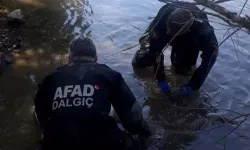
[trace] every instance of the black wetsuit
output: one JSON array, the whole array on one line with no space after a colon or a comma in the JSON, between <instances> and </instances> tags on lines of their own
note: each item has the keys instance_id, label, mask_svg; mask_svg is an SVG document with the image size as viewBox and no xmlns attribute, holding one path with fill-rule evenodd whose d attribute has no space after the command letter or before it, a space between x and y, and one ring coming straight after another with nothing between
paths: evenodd
<instances>
[{"instance_id":1,"label":"black wetsuit","mask_svg":"<svg viewBox=\"0 0 250 150\"><path fill-rule=\"evenodd\" d=\"M35 103L35 108L40 125L43 130L44 137L43 146L42 144L44 150L85 149L91 150L98 149L125 149L129 144L126 143L130 136L119 129L114 119L108 115L112 104L123 126L132 135L150 136L148 125L143 118L141 112L141 108L137 102L133 94L125 82L121 74L111 69L105 65L87 61L75 61L59 68L50 75L45 78L42 84L39 85L39 88L34 101Z\"/></svg>"},{"instance_id":2,"label":"black wetsuit","mask_svg":"<svg viewBox=\"0 0 250 150\"><path fill-rule=\"evenodd\" d=\"M214 31L213 27L209 23L206 14L201 11L198 7L189 3L181 2L176 2L164 5L159 11L155 19L151 23L148 28L146 33L150 33L149 34L140 38L141 49L137 51L133 60L133 66L139 68L153 65L157 80L160 81L165 81L164 62L163 64L164 58L162 54L158 71L156 72L158 64L156 59L159 55L165 46L170 42L171 38L167 33L167 27L166 23L169 16L176 8L185 8L190 10L196 19L190 29L186 34L178 36L170 45L172 46L171 58L171 62L175 69L176 73L184 75L187 71L191 70L191 67L196 65L196 62L200 51L203 52L201 56L202 60L201 64L194 73L192 77L188 83L194 90L198 90L201 86L205 80L208 74L215 62L217 57L218 51L218 43Z\"/></svg>"}]
</instances>

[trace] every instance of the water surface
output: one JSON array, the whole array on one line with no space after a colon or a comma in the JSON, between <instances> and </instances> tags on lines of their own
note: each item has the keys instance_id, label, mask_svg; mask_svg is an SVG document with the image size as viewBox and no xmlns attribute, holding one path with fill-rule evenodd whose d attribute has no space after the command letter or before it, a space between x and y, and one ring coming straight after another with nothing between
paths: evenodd
<instances>
[{"instance_id":1,"label":"water surface","mask_svg":"<svg viewBox=\"0 0 250 150\"><path fill-rule=\"evenodd\" d=\"M138 47L122 52L122 50L136 44L152 19L157 13L160 7L164 4L155 0L104 0L92 0L88 1L78 0L19 0L15 1L3 0L3 4L12 9L21 7L26 15L30 16L27 20L26 26L22 33L25 44L21 54L15 54L15 62L0 79L0 91L2 99L0 102L0 146L3 150L26 149L33 149L39 136L32 114L33 110L33 105L32 101L35 93L37 83L46 75L60 65L66 62L69 41L74 37L84 35L91 37L97 46L99 62L104 63L116 70L122 73L123 76L141 105L150 105L146 107L152 122L161 122L164 120L158 115L169 118L174 118L172 113L168 114L168 108L161 107L163 102L158 99L149 98L151 81L152 77L148 72L144 80L136 78L133 70L131 66L131 60ZM221 111L226 109L245 114L249 113L250 100L249 96L250 84L249 49L249 36L244 32L238 32L236 35L226 41L220 48L218 59L201 90L201 97L209 101L218 111L215 112L231 118L238 115L227 111ZM162 147L170 149L181 149L206 150L210 149L217 150L224 148L224 140L217 144L216 142L236 127L230 124L214 125L219 127L208 131L197 129L191 134L181 134L173 133L174 129L165 129L157 124L159 140L155 143L155 147ZM226 149L231 150L239 149L246 150L250 149L249 134L249 121L247 120L233 133L229 135L225 141ZM216 23L222 21L210 16L211 23L214 27L219 43L223 40L229 27ZM241 8L244 4L244 0L236 0L222 5L236 12L240 12ZM170 50L165 51L165 64L168 68L170 64ZM249 3L241 15L249 13ZM192 122L198 121L199 115L194 118L187 119ZM233 32L232 28L229 32Z\"/></svg>"}]
</instances>

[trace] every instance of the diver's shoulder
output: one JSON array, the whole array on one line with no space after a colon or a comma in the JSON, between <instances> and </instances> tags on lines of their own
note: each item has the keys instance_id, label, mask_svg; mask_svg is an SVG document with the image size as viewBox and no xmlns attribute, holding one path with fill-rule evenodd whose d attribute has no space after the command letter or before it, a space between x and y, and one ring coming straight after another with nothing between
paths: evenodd
<instances>
[{"instance_id":1,"label":"diver's shoulder","mask_svg":"<svg viewBox=\"0 0 250 150\"><path fill-rule=\"evenodd\" d=\"M99 68L108 73L115 74L121 74L119 72L113 69L106 64L104 64L98 63Z\"/></svg>"}]
</instances>

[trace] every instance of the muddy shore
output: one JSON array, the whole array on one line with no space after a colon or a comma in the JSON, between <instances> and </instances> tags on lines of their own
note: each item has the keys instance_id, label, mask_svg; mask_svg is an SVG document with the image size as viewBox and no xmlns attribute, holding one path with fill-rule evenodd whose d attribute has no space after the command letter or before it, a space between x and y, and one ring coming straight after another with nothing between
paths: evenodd
<instances>
[{"instance_id":1,"label":"muddy shore","mask_svg":"<svg viewBox=\"0 0 250 150\"><path fill-rule=\"evenodd\" d=\"M21 48L22 48L23 43L22 36L22 31L24 27L24 22L20 22L17 20L13 21L15 20L9 21L11 20L7 17L11 12L10 10L4 7L0 6L0 76L4 73L10 64L12 64L14 55L19 53Z\"/></svg>"}]
</instances>

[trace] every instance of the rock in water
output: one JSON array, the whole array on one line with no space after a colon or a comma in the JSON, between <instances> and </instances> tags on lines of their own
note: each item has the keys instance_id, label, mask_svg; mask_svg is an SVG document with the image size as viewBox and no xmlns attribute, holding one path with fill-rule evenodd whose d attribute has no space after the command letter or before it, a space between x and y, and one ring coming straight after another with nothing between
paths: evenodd
<instances>
[{"instance_id":1,"label":"rock in water","mask_svg":"<svg viewBox=\"0 0 250 150\"><path fill-rule=\"evenodd\" d=\"M12 63L13 59L12 57L8 56L1 52L0 53L0 76L4 73L8 66L8 65Z\"/></svg>"},{"instance_id":2,"label":"rock in water","mask_svg":"<svg viewBox=\"0 0 250 150\"><path fill-rule=\"evenodd\" d=\"M17 9L11 12L7 15L7 19L9 23L15 23L20 24L24 23L24 16L21 10L19 9Z\"/></svg>"}]
</instances>

